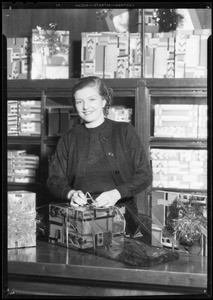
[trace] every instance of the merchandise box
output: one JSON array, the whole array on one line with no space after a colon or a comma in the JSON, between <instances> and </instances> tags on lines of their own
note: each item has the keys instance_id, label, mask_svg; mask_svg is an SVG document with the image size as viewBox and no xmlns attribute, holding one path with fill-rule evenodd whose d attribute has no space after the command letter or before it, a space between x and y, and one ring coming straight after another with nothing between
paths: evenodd
<instances>
[{"instance_id":1,"label":"merchandise box","mask_svg":"<svg viewBox=\"0 0 213 300\"><path fill-rule=\"evenodd\" d=\"M180 189L203 190L207 189L207 149L197 149L199 150L189 149L186 150L182 149L164 149L152 148L150 152L151 154L151 160L153 175L153 179L152 186L155 188L171 188L175 189L177 187Z\"/></svg>"},{"instance_id":2,"label":"merchandise box","mask_svg":"<svg viewBox=\"0 0 213 300\"><path fill-rule=\"evenodd\" d=\"M31 247L36 246L36 194L32 192L22 190L20 191L8 191L8 225L7 223L8 231L8 248L14 248Z\"/></svg>"},{"instance_id":3,"label":"merchandise box","mask_svg":"<svg viewBox=\"0 0 213 300\"><path fill-rule=\"evenodd\" d=\"M32 49L31 72L31 79L69 79L69 31L33 29L32 32Z\"/></svg>"},{"instance_id":4,"label":"merchandise box","mask_svg":"<svg viewBox=\"0 0 213 300\"><path fill-rule=\"evenodd\" d=\"M208 38L211 34L211 29L193 30L177 30L173 32L157 32L154 30L146 31L147 28L145 24L145 39L144 43L145 47L145 57L144 61L145 77L148 78L207 78L207 54ZM149 28L155 29L157 26L149 26Z\"/></svg>"},{"instance_id":5,"label":"merchandise box","mask_svg":"<svg viewBox=\"0 0 213 300\"><path fill-rule=\"evenodd\" d=\"M30 58L30 39L26 37L18 37L14 38L7 38L7 79L29 79L30 77L30 62L29 64Z\"/></svg>"},{"instance_id":6,"label":"merchandise box","mask_svg":"<svg viewBox=\"0 0 213 300\"><path fill-rule=\"evenodd\" d=\"M142 61L141 40L141 33L117 32L83 32L81 42L81 77L93 76L97 76L101 78L141 78L141 65Z\"/></svg>"},{"instance_id":7,"label":"merchandise box","mask_svg":"<svg viewBox=\"0 0 213 300\"><path fill-rule=\"evenodd\" d=\"M69 205L64 203L60 204L56 203L51 203L49 206L49 242L70 248L77 249L84 249L100 247L108 247L113 244L122 243L124 235L125 225L125 221L123 216L119 209L115 207L103 208L94 208L89 205L85 207L74 208Z\"/></svg>"}]
</instances>

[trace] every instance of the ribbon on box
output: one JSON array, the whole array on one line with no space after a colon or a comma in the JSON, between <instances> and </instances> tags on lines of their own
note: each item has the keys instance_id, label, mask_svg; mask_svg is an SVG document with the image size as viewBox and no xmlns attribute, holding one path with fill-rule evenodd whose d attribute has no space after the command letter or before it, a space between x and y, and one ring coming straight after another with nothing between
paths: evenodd
<instances>
[{"instance_id":1,"label":"ribbon on box","mask_svg":"<svg viewBox=\"0 0 213 300\"><path fill-rule=\"evenodd\" d=\"M119 232L124 234L126 223L123 214L120 209L115 206L110 207L106 208L95 208L95 201L92 197L88 191L85 195L87 200L87 205L83 208L81 208L82 212L82 216L85 211L90 218L90 222L86 222L85 229L87 225L87 230L83 234L91 234L93 242L93 249L96 250L96 242L95 237L98 231L102 235L104 232L112 235L112 231L116 237L112 237L112 241L110 238L106 243L108 248L110 246L123 244L123 240L121 237L119 240ZM108 229L97 223L95 215L97 211L107 212L105 213L107 214L100 218L104 218L109 219L107 218L112 218L112 224L111 233L109 227ZM78 231L76 227L69 221L69 215L68 208L66 208L65 219L64 219L66 226L66 246L69 247L69 232L70 226L76 232L76 236L78 236ZM72 208L76 213L76 218L79 208L74 207ZM84 226L83 223L83 216L82 219L82 226ZM112 213L113 211L113 215L109 215ZM91 226L91 222L95 222L92 224Z\"/></svg>"}]
</instances>

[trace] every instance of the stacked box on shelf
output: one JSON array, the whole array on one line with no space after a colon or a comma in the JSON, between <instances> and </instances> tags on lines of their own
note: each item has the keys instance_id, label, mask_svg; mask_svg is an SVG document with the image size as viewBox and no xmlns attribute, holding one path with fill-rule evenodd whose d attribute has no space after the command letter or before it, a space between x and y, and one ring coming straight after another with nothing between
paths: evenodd
<instances>
[{"instance_id":1,"label":"stacked box on shelf","mask_svg":"<svg viewBox=\"0 0 213 300\"><path fill-rule=\"evenodd\" d=\"M41 101L29 100L25 100L23 101L19 101L19 126L20 130L19 135L40 135L41 133Z\"/></svg>"},{"instance_id":2,"label":"stacked box on shelf","mask_svg":"<svg viewBox=\"0 0 213 300\"><path fill-rule=\"evenodd\" d=\"M124 218L116 207L102 208L96 208L89 206L76 208L72 208L69 204L57 203L51 203L49 206L49 242L52 243L76 249L83 249L101 247L108 247L114 244L121 244L124 236L125 223Z\"/></svg>"},{"instance_id":3,"label":"stacked box on shelf","mask_svg":"<svg viewBox=\"0 0 213 300\"><path fill-rule=\"evenodd\" d=\"M41 101L29 100L17 101L13 100L9 100L7 103L8 114L7 119L8 117L8 136L15 135L15 136L32 135L40 135L41 133Z\"/></svg>"},{"instance_id":4,"label":"stacked box on shelf","mask_svg":"<svg viewBox=\"0 0 213 300\"><path fill-rule=\"evenodd\" d=\"M8 150L7 153L7 178L8 182L13 182L14 178L14 170L13 172L14 168L13 159L15 156L26 155L26 150Z\"/></svg>"},{"instance_id":5,"label":"stacked box on shelf","mask_svg":"<svg viewBox=\"0 0 213 300\"><path fill-rule=\"evenodd\" d=\"M154 107L155 112L154 119L154 137L166 137L193 138L197 138L198 124L198 105L172 105L156 104Z\"/></svg>"},{"instance_id":6,"label":"stacked box on shelf","mask_svg":"<svg viewBox=\"0 0 213 300\"><path fill-rule=\"evenodd\" d=\"M141 34L139 33L130 33L129 40L130 38L129 53L130 53L129 58L129 78L140 78L142 75L142 71L141 67L142 63L142 57L141 38Z\"/></svg>"},{"instance_id":7,"label":"stacked box on shelf","mask_svg":"<svg viewBox=\"0 0 213 300\"><path fill-rule=\"evenodd\" d=\"M8 227L7 225L8 231L8 248L12 248L29 247L36 246L36 193L26 191L22 191L9 191L8 194Z\"/></svg>"},{"instance_id":8,"label":"stacked box on shelf","mask_svg":"<svg viewBox=\"0 0 213 300\"><path fill-rule=\"evenodd\" d=\"M8 182L30 183L34 183L36 182L36 178L39 161L39 157L35 155L29 154L27 154L25 150L21 151L15 150L8 150Z\"/></svg>"},{"instance_id":9,"label":"stacked box on shelf","mask_svg":"<svg viewBox=\"0 0 213 300\"><path fill-rule=\"evenodd\" d=\"M153 184L152 182L154 188L175 188L184 189L207 190L207 150L199 150L167 149L163 149L151 148L151 159L153 175Z\"/></svg>"},{"instance_id":10,"label":"stacked box on shelf","mask_svg":"<svg viewBox=\"0 0 213 300\"><path fill-rule=\"evenodd\" d=\"M156 104L154 107L154 137L162 137L185 138L207 138L207 105L181 105L171 104L167 105L163 104Z\"/></svg>"},{"instance_id":11,"label":"stacked box on shelf","mask_svg":"<svg viewBox=\"0 0 213 300\"><path fill-rule=\"evenodd\" d=\"M132 109L119 106L113 106L109 108L109 111L107 117L108 118L115 121L130 122L131 122Z\"/></svg>"},{"instance_id":12,"label":"stacked box on shelf","mask_svg":"<svg viewBox=\"0 0 213 300\"><path fill-rule=\"evenodd\" d=\"M113 32L96 32L94 33L82 33L81 63L81 75L85 77L94 75L103 78L137 78L141 77L141 33L131 33L127 32L123 33Z\"/></svg>"},{"instance_id":13,"label":"stacked box on shelf","mask_svg":"<svg viewBox=\"0 0 213 300\"><path fill-rule=\"evenodd\" d=\"M32 49L31 72L31 79L69 79L69 42L70 38L69 35L69 31L54 30L36 29L32 29Z\"/></svg>"},{"instance_id":14,"label":"stacked box on shelf","mask_svg":"<svg viewBox=\"0 0 213 300\"><path fill-rule=\"evenodd\" d=\"M15 38L7 38L7 79L29 79L30 77L30 62L29 64L30 56L30 39L26 37L22 38L23 37L19 37Z\"/></svg>"},{"instance_id":15,"label":"stacked box on shelf","mask_svg":"<svg viewBox=\"0 0 213 300\"><path fill-rule=\"evenodd\" d=\"M192 212L193 206L197 208L193 212L198 213L194 217L188 218L197 222L198 218L201 223L197 223L199 228L199 236L200 234L199 243L200 248L199 253L200 255L207 256L207 231L206 227L207 217L207 194L205 193L200 194L194 193L180 193L176 192L155 190L156 191L152 191L152 245L157 246L173 247L179 249L184 249L184 243L181 244L181 240L178 238L177 230L178 232L178 221L184 221L188 222L187 218ZM199 214L199 218L197 217ZM183 218L185 215L185 219Z\"/></svg>"},{"instance_id":16,"label":"stacked box on shelf","mask_svg":"<svg viewBox=\"0 0 213 300\"><path fill-rule=\"evenodd\" d=\"M202 138L206 139L207 138L208 128L208 116L207 105L199 105L198 108L198 138Z\"/></svg>"},{"instance_id":17,"label":"stacked box on shelf","mask_svg":"<svg viewBox=\"0 0 213 300\"><path fill-rule=\"evenodd\" d=\"M176 32L160 33L145 33L145 77L150 78L207 78L207 40L212 31L208 29L204 29L202 30L177 30Z\"/></svg>"},{"instance_id":18,"label":"stacked box on shelf","mask_svg":"<svg viewBox=\"0 0 213 300\"><path fill-rule=\"evenodd\" d=\"M18 101L14 100L7 102L7 129L8 135L13 136L17 136L19 131L18 120Z\"/></svg>"}]
</instances>

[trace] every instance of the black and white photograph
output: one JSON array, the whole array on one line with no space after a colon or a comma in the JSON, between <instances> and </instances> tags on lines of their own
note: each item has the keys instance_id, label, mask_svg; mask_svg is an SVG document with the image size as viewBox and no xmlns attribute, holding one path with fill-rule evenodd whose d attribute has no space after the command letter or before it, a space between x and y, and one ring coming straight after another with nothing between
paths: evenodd
<instances>
[{"instance_id":1,"label":"black and white photograph","mask_svg":"<svg viewBox=\"0 0 213 300\"><path fill-rule=\"evenodd\" d=\"M212 2L66 2L2 2L2 219L2 299L105 299L109 298L128 299L212 299L212 79Z\"/></svg>"}]
</instances>

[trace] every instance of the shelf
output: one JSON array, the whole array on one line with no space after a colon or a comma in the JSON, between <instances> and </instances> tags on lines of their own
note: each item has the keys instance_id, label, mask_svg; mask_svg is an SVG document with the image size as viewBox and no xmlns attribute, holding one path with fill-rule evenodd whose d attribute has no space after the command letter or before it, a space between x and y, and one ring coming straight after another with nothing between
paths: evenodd
<instances>
[{"instance_id":1,"label":"shelf","mask_svg":"<svg viewBox=\"0 0 213 300\"><path fill-rule=\"evenodd\" d=\"M166 78L168 79L160 78L148 78L144 81L146 82L146 87L149 89L153 90L158 89L158 93L160 92L159 89L164 91L169 93L171 89L175 90L174 89L178 90L178 95L179 97L179 93L183 88L183 91L188 90L193 90L202 89L200 88L206 89L207 87L207 79L205 78Z\"/></svg>"},{"instance_id":2,"label":"shelf","mask_svg":"<svg viewBox=\"0 0 213 300\"><path fill-rule=\"evenodd\" d=\"M22 183L12 182L8 182L7 185L8 191L23 190L30 190L28 191L37 190L39 188L40 184L39 182L31 183Z\"/></svg>"},{"instance_id":3,"label":"shelf","mask_svg":"<svg viewBox=\"0 0 213 300\"><path fill-rule=\"evenodd\" d=\"M41 143L41 137L39 136L8 136L8 140L7 141L8 145L16 144L20 145L18 144L36 145L40 145Z\"/></svg>"},{"instance_id":4,"label":"shelf","mask_svg":"<svg viewBox=\"0 0 213 300\"><path fill-rule=\"evenodd\" d=\"M160 191L158 190L163 191L170 192L185 193L193 193L197 194L202 193L207 193L207 190L201 189L182 189L174 188L158 187L152 187L152 191Z\"/></svg>"},{"instance_id":5,"label":"shelf","mask_svg":"<svg viewBox=\"0 0 213 300\"><path fill-rule=\"evenodd\" d=\"M207 147L207 141L206 139L202 139L196 140L198 139L179 138L166 138L151 137L150 140L150 147L153 148L179 148L198 149L206 149Z\"/></svg>"}]
</instances>

